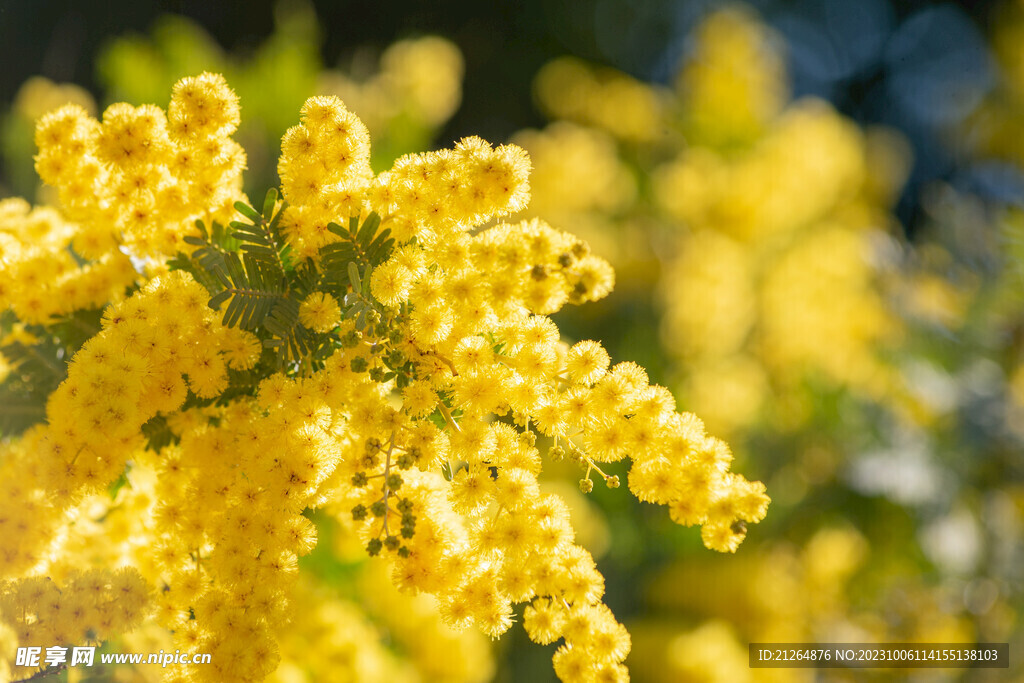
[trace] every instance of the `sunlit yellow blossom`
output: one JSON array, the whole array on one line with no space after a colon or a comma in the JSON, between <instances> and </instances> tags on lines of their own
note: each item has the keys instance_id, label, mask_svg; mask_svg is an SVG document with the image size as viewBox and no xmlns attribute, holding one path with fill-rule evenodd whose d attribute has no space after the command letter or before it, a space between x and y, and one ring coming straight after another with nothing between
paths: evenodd
<instances>
[{"instance_id":1,"label":"sunlit yellow blossom","mask_svg":"<svg viewBox=\"0 0 1024 683\"><path fill-rule=\"evenodd\" d=\"M334 96L311 97L283 139L279 165L284 201L271 191L258 209L236 200L244 154L230 138L239 123L238 101L221 76L204 74L178 82L167 115L155 106L112 105L99 123L69 106L39 122L40 173L61 188L80 227L19 201L0 203L0 240L17 258L20 279L0 278L4 303L32 322L107 303L79 345L50 330L68 373L47 398L44 422L0 446L0 531L19 540L0 552L0 571L34 596L74 607L42 577L73 578L72 561L92 563L86 587L119 593L99 631L112 634L134 624L148 586L154 586L151 628L169 647L212 654L210 665L187 672L194 681L257 681L295 674L297 641L307 638L347 661L329 675L393 681L392 658L379 647L351 655L376 629L344 602L320 599L300 561L325 538L372 557L372 579L423 599L391 599L378 616L430 676L468 682L486 679L490 666L476 637L499 637L513 626L516 605L526 603L526 633L541 644L562 640L552 664L563 680L625 680L630 637L602 601L606 585L591 553L576 543L567 508L557 495L541 494L542 449L580 465L584 491L596 480L619 487L603 464L630 458L629 489L642 499L664 505L678 522L702 525L706 546L733 552L749 525L763 519L769 501L763 486L730 472L731 452L633 362L616 364L596 340L565 345L549 313L607 296L615 282L613 269L584 242L538 218L493 224L528 203L530 158L522 148L466 137L449 150L400 157L383 175L372 173L367 127ZM88 280L60 254L79 236L96 251L96 264L116 253L157 262L144 276ZM43 300L44 287L64 274L87 293L65 310ZM424 643L461 651L482 663L471 670L440 660ZM3 621L50 625L41 616L31 619L0 603ZM89 168L95 192L66 189ZM28 347L43 343L23 328L11 338ZM73 641L54 627L48 637ZM111 567L134 566L108 579ZM291 621L295 607L310 619ZM453 634L473 626L475 637Z\"/></svg>"},{"instance_id":2,"label":"sunlit yellow blossom","mask_svg":"<svg viewBox=\"0 0 1024 683\"><path fill-rule=\"evenodd\" d=\"M321 292L313 292L301 304L299 313L300 319L305 326L314 331L324 333L336 328L341 320L341 312L338 303L328 294Z\"/></svg>"}]
</instances>

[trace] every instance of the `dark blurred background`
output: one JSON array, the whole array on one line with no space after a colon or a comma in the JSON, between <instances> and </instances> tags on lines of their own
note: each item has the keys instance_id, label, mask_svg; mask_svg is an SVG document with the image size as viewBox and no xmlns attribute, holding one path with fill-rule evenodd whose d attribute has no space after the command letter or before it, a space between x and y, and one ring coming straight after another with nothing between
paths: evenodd
<instances>
[{"instance_id":1,"label":"dark blurred background","mask_svg":"<svg viewBox=\"0 0 1024 683\"><path fill-rule=\"evenodd\" d=\"M900 128L914 145L915 169L897 211L906 226L912 226L918 214L917 198L923 182L937 177L979 187L982 192L1019 194L1019 183L991 171L965 173L954 154L937 141L937 129L967 114L994 80L984 43L996 4L990 0L947 2L868 0L763 1L750 3L786 38L793 95L816 94L829 98L840 111L863 123L886 123ZM402 37L439 33L456 43L467 60L462 105L438 137L440 144L473 133L497 142L526 127L542 125L544 121L531 99L531 81L542 64L567 53L617 68L648 82L668 82L684 52L684 37L706 11L724 3L707 1L521 0L514 2L421 2L416 0L327 2L314 1L322 32L321 58L330 67L350 57L356 49L382 48ZM170 13L186 16L201 24L228 52L253 50L274 31L274 0L229 2L126 0L79 2L72 0L0 0L0 109L7 110L19 86L32 75L83 85L102 101L94 59L101 48L119 35L148 32L159 15Z\"/></svg>"}]
</instances>

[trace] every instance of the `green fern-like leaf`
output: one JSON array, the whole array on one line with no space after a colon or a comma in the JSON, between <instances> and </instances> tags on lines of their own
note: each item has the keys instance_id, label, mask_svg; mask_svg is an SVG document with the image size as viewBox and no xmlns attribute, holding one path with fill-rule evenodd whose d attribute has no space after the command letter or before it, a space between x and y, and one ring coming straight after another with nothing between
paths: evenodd
<instances>
[{"instance_id":1,"label":"green fern-like leaf","mask_svg":"<svg viewBox=\"0 0 1024 683\"><path fill-rule=\"evenodd\" d=\"M348 275L348 264L356 262L359 255L354 242L338 242L324 246L320 249L321 261L321 272L319 288L341 297L351 284Z\"/></svg>"},{"instance_id":2,"label":"green fern-like leaf","mask_svg":"<svg viewBox=\"0 0 1024 683\"><path fill-rule=\"evenodd\" d=\"M237 253L230 252L224 255L224 271L215 271L224 288L210 299L210 306L217 309L223 301L228 301L222 321L228 327L238 327L251 331L257 329L267 318L276 302L285 300L287 285L284 275L275 265L250 253L246 253L240 258Z\"/></svg>"},{"instance_id":3,"label":"green fern-like leaf","mask_svg":"<svg viewBox=\"0 0 1024 683\"><path fill-rule=\"evenodd\" d=\"M311 352L314 346L314 339L312 334L299 323L299 303L290 298L283 298L276 302L270 314L264 321L264 328L276 337L279 343L267 345L278 349L279 366L291 361L301 360Z\"/></svg>"},{"instance_id":4,"label":"green fern-like leaf","mask_svg":"<svg viewBox=\"0 0 1024 683\"><path fill-rule=\"evenodd\" d=\"M353 264L361 269L368 269L382 263L390 254L394 245L390 229L384 229L378 233L381 223L381 217L374 212L369 214L360 225L358 216L351 217L347 229L336 223L330 223L328 229L342 240L326 245L320 249L322 275L320 282L320 288L342 298L347 288L362 289L349 276L349 265Z\"/></svg>"},{"instance_id":5,"label":"green fern-like leaf","mask_svg":"<svg viewBox=\"0 0 1024 683\"><path fill-rule=\"evenodd\" d=\"M293 296L300 301L304 300L310 293L318 289L318 284L320 279L320 275L317 268L312 262L306 261L296 266L289 276L289 289Z\"/></svg>"},{"instance_id":6,"label":"green fern-like leaf","mask_svg":"<svg viewBox=\"0 0 1024 683\"><path fill-rule=\"evenodd\" d=\"M190 256L180 252L168 262L171 270L183 270L189 273L212 294L216 294L230 284L223 275L226 271L225 259L227 254L238 249L238 242L228 234L220 224L214 222L209 231L201 220L197 220L195 224L201 236L190 235L183 238L187 244L197 247Z\"/></svg>"},{"instance_id":7,"label":"green fern-like leaf","mask_svg":"<svg viewBox=\"0 0 1024 683\"><path fill-rule=\"evenodd\" d=\"M381 223L381 219L379 215L372 211L366 218L356 234L356 242L361 245L367 244L372 240L378 229ZM357 223L358 219L353 216L351 228L354 228Z\"/></svg>"},{"instance_id":8,"label":"green fern-like leaf","mask_svg":"<svg viewBox=\"0 0 1024 683\"><path fill-rule=\"evenodd\" d=\"M226 226L197 224L198 235L190 235L185 241L196 248L190 256L178 254L171 266L187 270L210 291L209 307L223 311L223 324L254 332L262 341L265 351L259 367L265 370L274 365L280 369L299 362L306 369L317 366L332 353L339 341L336 336L313 333L300 324L298 317L300 303L313 291L324 291L345 302L346 314L358 318L359 327L365 327L370 312L369 278L373 268L388 258L395 242L389 229L381 229L381 217L375 213L350 218L346 227L333 222L328 227L340 240L320 248L319 259L294 261L279 228L284 206L275 190L270 190L264 198L261 211L241 201L235 205L240 218ZM248 387L244 376L231 373L227 394L255 391Z\"/></svg>"},{"instance_id":9,"label":"green fern-like leaf","mask_svg":"<svg viewBox=\"0 0 1024 683\"><path fill-rule=\"evenodd\" d=\"M279 225L284 208L284 204L275 212L277 204L277 192L272 188L265 197L262 214L243 202L235 202L235 209L251 222L234 221L229 225L232 229L231 236L239 241L241 250L247 254L252 254L269 265L273 264L283 273L292 269L290 250L280 233Z\"/></svg>"},{"instance_id":10,"label":"green fern-like leaf","mask_svg":"<svg viewBox=\"0 0 1024 683\"><path fill-rule=\"evenodd\" d=\"M178 437L170 428L164 415L156 415L141 426L142 435L146 436L148 449L158 452L164 447L168 445L179 441Z\"/></svg>"}]
</instances>

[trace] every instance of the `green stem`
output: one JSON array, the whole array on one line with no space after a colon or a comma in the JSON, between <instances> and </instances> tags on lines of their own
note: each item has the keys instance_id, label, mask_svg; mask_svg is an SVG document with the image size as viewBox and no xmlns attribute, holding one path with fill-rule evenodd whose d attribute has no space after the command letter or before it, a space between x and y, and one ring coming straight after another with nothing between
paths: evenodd
<instances>
[{"instance_id":1,"label":"green stem","mask_svg":"<svg viewBox=\"0 0 1024 683\"><path fill-rule=\"evenodd\" d=\"M438 408L448 425L456 432L461 432L460 428L455 421L447 407L443 401L438 401Z\"/></svg>"}]
</instances>

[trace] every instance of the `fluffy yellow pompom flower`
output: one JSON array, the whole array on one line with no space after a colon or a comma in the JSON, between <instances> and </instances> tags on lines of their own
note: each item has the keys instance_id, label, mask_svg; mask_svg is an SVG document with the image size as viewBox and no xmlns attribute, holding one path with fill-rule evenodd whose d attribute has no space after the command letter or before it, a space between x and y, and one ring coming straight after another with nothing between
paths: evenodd
<instances>
[{"instance_id":1,"label":"fluffy yellow pompom flower","mask_svg":"<svg viewBox=\"0 0 1024 683\"><path fill-rule=\"evenodd\" d=\"M566 358L567 371L573 380L584 384L592 384L602 377L610 364L610 358L606 350L599 343L589 340L576 343L570 350Z\"/></svg>"},{"instance_id":2,"label":"fluffy yellow pompom flower","mask_svg":"<svg viewBox=\"0 0 1024 683\"><path fill-rule=\"evenodd\" d=\"M396 260L391 260L373 271L371 278L371 292L376 299L385 305L392 306L396 305L407 298L413 283L413 273L405 266Z\"/></svg>"},{"instance_id":3,"label":"fluffy yellow pompom flower","mask_svg":"<svg viewBox=\"0 0 1024 683\"><path fill-rule=\"evenodd\" d=\"M247 370L252 368L259 359L262 349L262 344L259 338L253 334L233 327L227 334L223 346L224 355L229 367L236 370Z\"/></svg>"},{"instance_id":4,"label":"fluffy yellow pompom flower","mask_svg":"<svg viewBox=\"0 0 1024 683\"><path fill-rule=\"evenodd\" d=\"M246 198L241 191L241 173L247 163L243 149L230 138L239 123L239 100L221 75L206 73L177 82L167 113L152 104L135 107L122 102L109 106L98 123L80 106L68 105L43 117L37 125L36 142L39 148L35 166L44 182L57 187L64 211L81 226L73 244L76 252L90 259L119 253L123 242L137 255L167 257L185 249L184 236L193 234L196 219L229 223L234 216L233 203Z\"/></svg>"},{"instance_id":5,"label":"fluffy yellow pompom flower","mask_svg":"<svg viewBox=\"0 0 1024 683\"><path fill-rule=\"evenodd\" d=\"M341 321L341 310L336 300L329 294L322 292L313 292L303 301L299 309L299 318L304 326L316 332L325 333L330 331L339 325Z\"/></svg>"},{"instance_id":6,"label":"fluffy yellow pompom flower","mask_svg":"<svg viewBox=\"0 0 1024 683\"><path fill-rule=\"evenodd\" d=\"M240 122L240 109L238 97L228 85L225 78L220 74L205 72L197 76L185 78L177 82L173 89L172 101L168 109L168 118L174 134L179 137L225 137L234 133Z\"/></svg>"}]
</instances>

